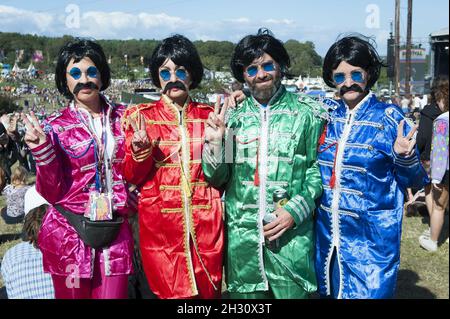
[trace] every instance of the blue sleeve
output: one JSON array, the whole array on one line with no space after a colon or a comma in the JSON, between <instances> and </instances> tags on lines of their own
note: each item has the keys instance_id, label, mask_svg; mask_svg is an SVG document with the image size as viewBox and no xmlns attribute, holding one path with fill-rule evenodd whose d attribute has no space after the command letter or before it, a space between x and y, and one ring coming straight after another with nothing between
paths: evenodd
<instances>
[{"instance_id":1,"label":"blue sleeve","mask_svg":"<svg viewBox=\"0 0 450 319\"><path fill-rule=\"evenodd\" d=\"M409 188L420 188L429 183L429 179L425 170L420 161L420 156L417 145L415 146L411 155L407 156L401 156L394 151L394 146L397 136L398 124L399 126L401 120L406 119L402 112L397 106L393 106L386 109L387 121L389 136L392 142L391 147L391 153L394 170L395 179L396 179L400 187L404 189ZM413 127L405 122L404 127L404 135L408 134Z\"/></svg>"}]
</instances>

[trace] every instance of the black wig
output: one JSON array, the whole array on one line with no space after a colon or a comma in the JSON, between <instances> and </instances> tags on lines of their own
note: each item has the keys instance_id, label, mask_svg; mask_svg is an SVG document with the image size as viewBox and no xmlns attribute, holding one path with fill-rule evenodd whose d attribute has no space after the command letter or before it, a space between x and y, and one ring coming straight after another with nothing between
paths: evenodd
<instances>
[{"instance_id":1,"label":"black wig","mask_svg":"<svg viewBox=\"0 0 450 319\"><path fill-rule=\"evenodd\" d=\"M100 45L91 40L83 39L76 39L65 44L59 51L55 74L55 81L59 92L69 99L73 99L73 95L69 90L66 77L67 67L72 59L76 62L78 62L84 58L87 57L92 60L99 71L101 78L102 86L99 91L102 91L108 88L110 84L110 78L111 78L109 66L104 53Z\"/></svg>"},{"instance_id":2,"label":"black wig","mask_svg":"<svg viewBox=\"0 0 450 319\"><path fill-rule=\"evenodd\" d=\"M354 34L342 38L333 44L328 51L324 59L322 76L326 84L331 87L335 87L335 84L333 80L333 72L339 65L343 61L344 61L353 66L359 67L366 71L368 75L368 80L366 90L368 91L377 81L379 77L381 67L385 66L382 60L379 56L374 46L370 43L370 39L360 34Z\"/></svg>"},{"instance_id":3,"label":"black wig","mask_svg":"<svg viewBox=\"0 0 450 319\"><path fill-rule=\"evenodd\" d=\"M240 41L236 46L231 61L230 67L234 76L239 82L244 83L245 81L243 75L244 68L251 64L256 59L262 56L266 53L270 55L279 65L281 69L281 73L282 77L286 74L290 66L290 59L288 54L281 41L275 38L269 30L263 28L259 30L257 35L249 35L240 40Z\"/></svg>"},{"instance_id":4,"label":"black wig","mask_svg":"<svg viewBox=\"0 0 450 319\"><path fill-rule=\"evenodd\" d=\"M189 89L195 89L201 81L203 77L203 66L199 55L193 43L188 39L181 35L177 34L163 40L154 50L151 57L150 70L151 77L154 85L161 88L161 84L159 78L159 68L167 59L171 59L176 65L184 67L189 72L192 82Z\"/></svg>"}]
</instances>

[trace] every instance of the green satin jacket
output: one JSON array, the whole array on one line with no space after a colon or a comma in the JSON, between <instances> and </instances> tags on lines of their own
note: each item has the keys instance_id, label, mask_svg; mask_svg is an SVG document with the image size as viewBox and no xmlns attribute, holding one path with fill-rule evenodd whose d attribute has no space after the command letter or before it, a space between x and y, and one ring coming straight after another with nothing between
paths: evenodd
<instances>
[{"instance_id":1,"label":"green satin jacket","mask_svg":"<svg viewBox=\"0 0 450 319\"><path fill-rule=\"evenodd\" d=\"M297 285L306 292L313 292L317 289L313 258L313 212L315 208L314 200L321 195L322 189L321 177L316 157L318 139L322 130L324 113L318 103L309 98L288 92L282 85L266 107L262 108L253 97L248 97L235 109L231 109L227 115L227 129L220 154L214 154L210 145L206 145L203 153L202 164L206 179L214 186L225 188L225 197L227 240L226 273L227 288L230 292L249 293L257 291L266 291L273 282L280 281L290 285ZM294 217L295 225L280 237L277 249L268 250L264 244L263 221L264 214L274 212L272 195L277 188L286 190L291 200L283 207Z\"/></svg>"}]
</instances>

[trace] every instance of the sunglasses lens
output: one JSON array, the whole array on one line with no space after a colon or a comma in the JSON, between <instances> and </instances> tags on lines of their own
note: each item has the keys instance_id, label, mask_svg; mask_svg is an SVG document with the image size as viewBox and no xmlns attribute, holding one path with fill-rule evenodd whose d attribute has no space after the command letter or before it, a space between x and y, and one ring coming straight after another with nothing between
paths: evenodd
<instances>
[{"instance_id":1,"label":"sunglasses lens","mask_svg":"<svg viewBox=\"0 0 450 319\"><path fill-rule=\"evenodd\" d=\"M96 67L94 66L90 66L87 70L87 76L92 78L96 78L97 76L98 71Z\"/></svg>"},{"instance_id":2,"label":"sunglasses lens","mask_svg":"<svg viewBox=\"0 0 450 319\"><path fill-rule=\"evenodd\" d=\"M187 73L186 70L182 69L177 69L175 73L177 78L182 81L185 81L187 77Z\"/></svg>"},{"instance_id":3,"label":"sunglasses lens","mask_svg":"<svg viewBox=\"0 0 450 319\"><path fill-rule=\"evenodd\" d=\"M75 67L73 68L69 71L69 73L72 77L73 79L78 80L81 76L81 70L78 68Z\"/></svg>"},{"instance_id":4,"label":"sunglasses lens","mask_svg":"<svg viewBox=\"0 0 450 319\"><path fill-rule=\"evenodd\" d=\"M268 63L264 64L263 63L262 67L265 72L271 72L275 70L275 67L273 63L271 62Z\"/></svg>"},{"instance_id":5,"label":"sunglasses lens","mask_svg":"<svg viewBox=\"0 0 450 319\"><path fill-rule=\"evenodd\" d=\"M161 77L163 81L167 81L170 80L171 74L169 70L161 70L160 73L160 77Z\"/></svg>"},{"instance_id":6,"label":"sunglasses lens","mask_svg":"<svg viewBox=\"0 0 450 319\"><path fill-rule=\"evenodd\" d=\"M257 66L251 66L247 68L247 72L248 76L252 77L256 76L258 70Z\"/></svg>"},{"instance_id":7,"label":"sunglasses lens","mask_svg":"<svg viewBox=\"0 0 450 319\"><path fill-rule=\"evenodd\" d=\"M333 77L334 81L336 84L340 84L344 82L345 80L345 74L341 73L335 73Z\"/></svg>"},{"instance_id":8,"label":"sunglasses lens","mask_svg":"<svg viewBox=\"0 0 450 319\"><path fill-rule=\"evenodd\" d=\"M364 82L363 76L362 72L359 71L355 71L351 73L351 77L354 82L358 82L360 83Z\"/></svg>"}]
</instances>

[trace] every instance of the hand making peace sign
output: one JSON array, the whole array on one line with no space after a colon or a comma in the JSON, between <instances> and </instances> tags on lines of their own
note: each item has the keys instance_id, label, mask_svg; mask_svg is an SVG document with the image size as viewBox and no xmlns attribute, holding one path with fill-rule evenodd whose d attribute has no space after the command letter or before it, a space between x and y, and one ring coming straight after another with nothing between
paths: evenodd
<instances>
[{"instance_id":1,"label":"hand making peace sign","mask_svg":"<svg viewBox=\"0 0 450 319\"><path fill-rule=\"evenodd\" d=\"M224 135L226 126L225 123L225 115L229 106L230 102L228 97L224 98L224 103L219 113L221 98L222 97L218 96L215 105L214 112L209 113L208 119L206 123L205 134L205 140L212 142L216 142L221 141Z\"/></svg>"},{"instance_id":2,"label":"hand making peace sign","mask_svg":"<svg viewBox=\"0 0 450 319\"><path fill-rule=\"evenodd\" d=\"M131 143L132 144L133 152L138 152L145 149L149 148L151 145L151 143L146 131L146 127L145 118L138 110L136 121L130 118L130 123L134 132Z\"/></svg>"},{"instance_id":3,"label":"hand making peace sign","mask_svg":"<svg viewBox=\"0 0 450 319\"><path fill-rule=\"evenodd\" d=\"M26 128L26 132L24 138L25 142L30 149L33 149L45 143L47 139L47 137L39 123L39 122L34 112L30 112L31 122L28 117L25 113L21 113L21 117L24 124Z\"/></svg>"},{"instance_id":4,"label":"hand making peace sign","mask_svg":"<svg viewBox=\"0 0 450 319\"><path fill-rule=\"evenodd\" d=\"M414 147L416 143L416 139L413 136L417 129L417 126L414 126L411 130L407 136L403 136L404 126L405 120L402 120L399 125L398 127L396 140L394 144L394 150L398 155L405 156L409 156Z\"/></svg>"}]
</instances>

